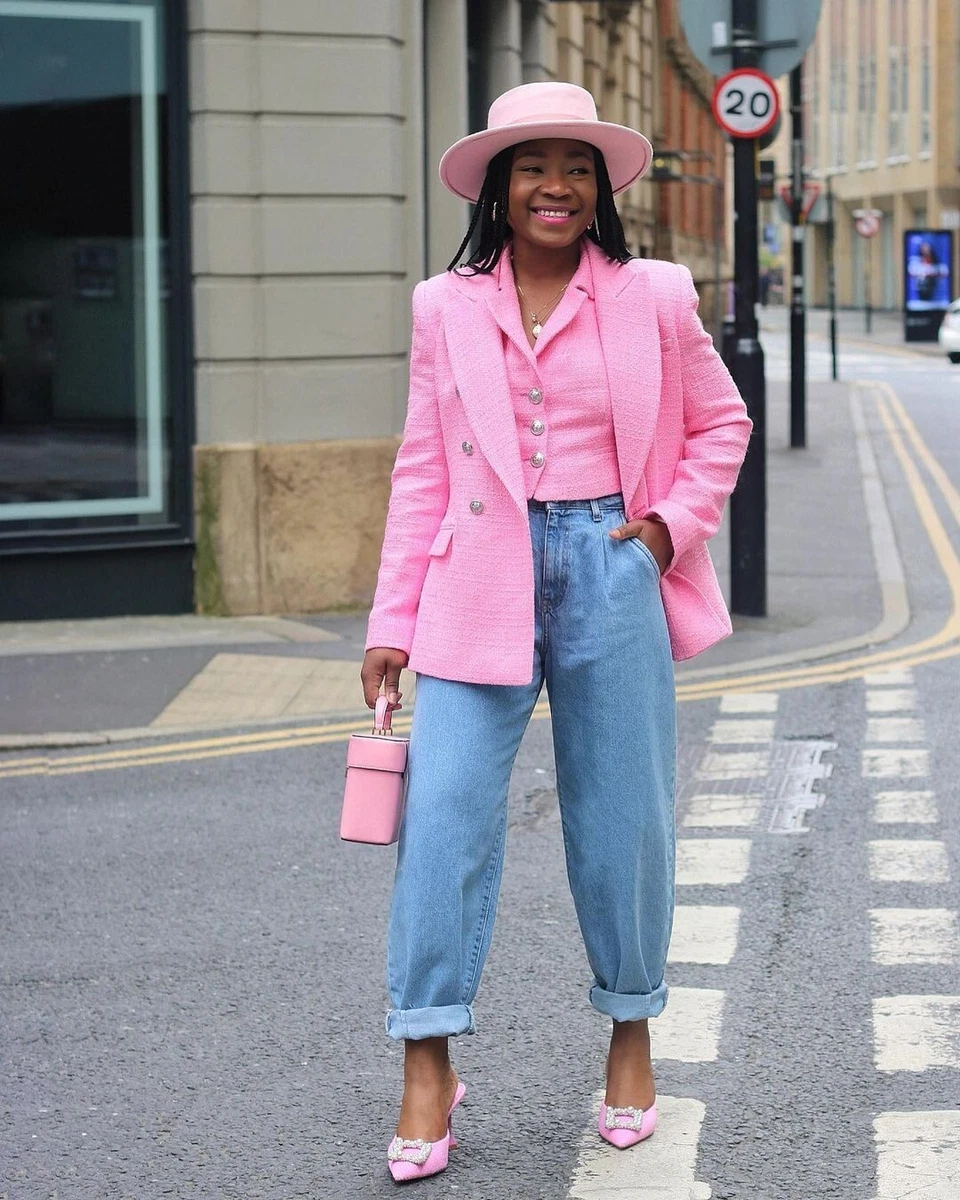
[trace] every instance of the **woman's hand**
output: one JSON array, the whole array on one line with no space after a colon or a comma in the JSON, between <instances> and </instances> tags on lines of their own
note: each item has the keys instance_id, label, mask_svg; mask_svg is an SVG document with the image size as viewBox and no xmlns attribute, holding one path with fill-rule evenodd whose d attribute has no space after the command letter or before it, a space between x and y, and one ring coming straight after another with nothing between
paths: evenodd
<instances>
[{"instance_id":1,"label":"woman's hand","mask_svg":"<svg viewBox=\"0 0 960 1200\"><path fill-rule=\"evenodd\" d=\"M665 523L655 518L646 518L638 520L630 521L610 532L611 537L618 540L637 538L648 548L656 561L662 575L669 565L673 557L673 548L671 536Z\"/></svg>"},{"instance_id":2,"label":"woman's hand","mask_svg":"<svg viewBox=\"0 0 960 1200\"><path fill-rule=\"evenodd\" d=\"M401 670L408 664L408 654L400 649L376 647L366 651L360 674L366 704L371 710L375 707L381 684L385 682L385 688L390 710L401 708L400 700L402 696L399 687Z\"/></svg>"}]
</instances>

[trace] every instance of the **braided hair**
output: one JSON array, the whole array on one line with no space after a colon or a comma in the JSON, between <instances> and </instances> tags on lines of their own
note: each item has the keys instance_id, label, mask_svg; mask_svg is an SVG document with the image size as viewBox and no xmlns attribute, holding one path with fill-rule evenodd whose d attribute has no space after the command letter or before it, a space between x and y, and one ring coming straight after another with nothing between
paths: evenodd
<instances>
[{"instance_id":1,"label":"braided hair","mask_svg":"<svg viewBox=\"0 0 960 1200\"><path fill-rule=\"evenodd\" d=\"M490 273L495 269L511 233L507 220L509 201L509 186L515 147L509 146L491 159L463 241L447 270L460 269L461 260L478 230L477 246L462 268L469 274ZM633 257L627 246L622 224L616 208L611 184L603 155L599 149L592 146L597 182L596 223L587 228L586 235L603 250L611 261L625 263Z\"/></svg>"}]
</instances>

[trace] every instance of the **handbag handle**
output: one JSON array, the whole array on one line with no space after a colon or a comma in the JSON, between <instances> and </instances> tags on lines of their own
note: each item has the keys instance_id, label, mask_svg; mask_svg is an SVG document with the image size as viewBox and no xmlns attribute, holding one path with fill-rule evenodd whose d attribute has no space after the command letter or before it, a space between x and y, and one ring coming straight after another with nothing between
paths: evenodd
<instances>
[{"instance_id":1,"label":"handbag handle","mask_svg":"<svg viewBox=\"0 0 960 1200\"><path fill-rule=\"evenodd\" d=\"M392 718L388 700L385 695L378 695L375 707L375 716L373 732L376 735L390 736L392 732L391 722Z\"/></svg>"}]
</instances>

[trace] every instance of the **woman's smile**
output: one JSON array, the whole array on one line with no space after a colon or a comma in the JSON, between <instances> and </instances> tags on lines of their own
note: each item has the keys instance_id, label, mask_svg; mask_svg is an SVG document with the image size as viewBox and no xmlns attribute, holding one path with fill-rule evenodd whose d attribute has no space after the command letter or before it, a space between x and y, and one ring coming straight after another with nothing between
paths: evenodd
<instances>
[{"instance_id":1,"label":"woman's smile","mask_svg":"<svg viewBox=\"0 0 960 1200\"><path fill-rule=\"evenodd\" d=\"M530 210L535 216L544 221L551 224L560 224L570 220L580 211L576 209L550 208L544 207L535 207Z\"/></svg>"}]
</instances>

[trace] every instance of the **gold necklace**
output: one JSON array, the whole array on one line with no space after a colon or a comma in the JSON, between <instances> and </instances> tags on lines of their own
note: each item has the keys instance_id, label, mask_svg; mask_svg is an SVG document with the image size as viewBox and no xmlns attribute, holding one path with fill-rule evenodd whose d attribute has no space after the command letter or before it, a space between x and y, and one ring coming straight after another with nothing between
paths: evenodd
<instances>
[{"instance_id":1,"label":"gold necklace","mask_svg":"<svg viewBox=\"0 0 960 1200\"><path fill-rule=\"evenodd\" d=\"M532 323L532 335L535 341L542 331L542 325L549 315L553 308L557 304L569 285L569 281L563 286L558 294L549 302L542 306L538 313L532 310L519 282L515 280L517 290L527 307ZM544 320L539 319L541 312Z\"/></svg>"}]
</instances>

